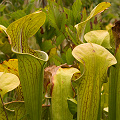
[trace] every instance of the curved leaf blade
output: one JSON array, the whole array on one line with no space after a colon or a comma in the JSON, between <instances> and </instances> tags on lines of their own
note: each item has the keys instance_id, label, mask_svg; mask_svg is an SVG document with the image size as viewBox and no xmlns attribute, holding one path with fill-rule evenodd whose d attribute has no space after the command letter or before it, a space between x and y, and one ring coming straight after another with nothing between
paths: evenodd
<instances>
[{"instance_id":1,"label":"curved leaf blade","mask_svg":"<svg viewBox=\"0 0 120 120\"><path fill-rule=\"evenodd\" d=\"M110 36L107 30L94 30L96 31L91 31L85 34L84 37L86 41L90 43L94 43L102 46L109 49L110 47L111 49L110 42Z\"/></svg>"},{"instance_id":2,"label":"curved leaf blade","mask_svg":"<svg viewBox=\"0 0 120 120\"><path fill-rule=\"evenodd\" d=\"M76 100L72 98L68 98L67 100L68 104L68 107L71 113L74 115L77 113L77 101Z\"/></svg>"},{"instance_id":3,"label":"curved leaf blade","mask_svg":"<svg viewBox=\"0 0 120 120\"><path fill-rule=\"evenodd\" d=\"M76 25L75 26L77 30L77 35L80 41L83 42L83 38L85 27L87 22L96 15L100 13L101 12L102 12L106 9L112 5L108 2L102 2L96 6L91 12L89 16L88 16L86 20Z\"/></svg>"},{"instance_id":4,"label":"curved leaf blade","mask_svg":"<svg viewBox=\"0 0 120 120\"><path fill-rule=\"evenodd\" d=\"M71 85L71 80L72 76L74 73L79 71L78 69L74 68L62 68L60 67L56 72L53 77L52 80L53 84L52 95L51 103L52 101L51 105L52 111L52 119L55 120L70 120L74 117L73 116L70 112L68 108L67 99L68 97L72 97L74 96L74 92Z\"/></svg>"},{"instance_id":5,"label":"curved leaf blade","mask_svg":"<svg viewBox=\"0 0 120 120\"><path fill-rule=\"evenodd\" d=\"M16 75L9 73L0 72L0 89L1 89L0 93L3 98L3 96L4 94L14 89L19 86L20 82L18 77Z\"/></svg>"},{"instance_id":6,"label":"curved leaf blade","mask_svg":"<svg viewBox=\"0 0 120 120\"><path fill-rule=\"evenodd\" d=\"M14 74L19 77L18 66L18 59L11 59L7 60L3 61L4 62L0 64L0 72L3 72L10 73ZM17 98L15 99L19 100L23 100L24 98L23 99L23 94L21 85L20 85L16 88L17 94Z\"/></svg>"},{"instance_id":7,"label":"curved leaf blade","mask_svg":"<svg viewBox=\"0 0 120 120\"><path fill-rule=\"evenodd\" d=\"M15 52L20 53L30 53L30 54L38 56L35 52L35 51L29 48L28 43L28 38L34 35L44 23L46 18L46 17L45 13L41 11L36 11L38 12L35 12L19 19L9 25L7 29L7 34L9 35L9 39L12 46L12 50Z\"/></svg>"},{"instance_id":8,"label":"curved leaf blade","mask_svg":"<svg viewBox=\"0 0 120 120\"><path fill-rule=\"evenodd\" d=\"M72 53L75 58L84 65L85 70L83 75L76 81L77 85L77 101L78 105L77 112L77 120L89 119L90 120L96 120L97 118L99 106L101 89L101 86L103 82L107 75L107 69L112 65L117 63L117 62L114 56L108 51L103 47L99 45L92 43L84 43L86 44L82 44L74 48Z\"/></svg>"},{"instance_id":9,"label":"curved leaf blade","mask_svg":"<svg viewBox=\"0 0 120 120\"><path fill-rule=\"evenodd\" d=\"M37 11L22 18L14 22L8 26L7 31L12 48L13 52L17 53L18 61L18 66L19 74L23 92L23 94L25 102L25 106L27 114L29 114L28 117L29 120L41 120L42 108L42 103L43 85L43 74L44 66L47 60L48 60L48 56L45 52L31 49L28 45L28 38L34 35L43 24L44 24L46 17L45 13L41 11Z\"/></svg>"}]
</instances>

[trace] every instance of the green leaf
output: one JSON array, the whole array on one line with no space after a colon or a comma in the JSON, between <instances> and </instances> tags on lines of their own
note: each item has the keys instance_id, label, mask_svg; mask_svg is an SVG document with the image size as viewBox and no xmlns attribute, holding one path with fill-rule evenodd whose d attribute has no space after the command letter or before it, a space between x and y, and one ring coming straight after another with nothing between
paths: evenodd
<instances>
[{"instance_id":1,"label":"green leaf","mask_svg":"<svg viewBox=\"0 0 120 120\"><path fill-rule=\"evenodd\" d=\"M2 11L7 7L5 5L1 4L0 5L0 12L4 12Z\"/></svg>"},{"instance_id":2,"label":"green leaf","mask_svg":"<svg viewBox=\"0 0 120 120\"><path fill-rule=\"evenodd\" d=\"M66 27L66 31L72 42L73 42L76 46L78 42L76 38L76 35L70 28Z\"/></svg>"},{"instance_id":3,"label":"green leaf","mask_svg":"<svg viewBox=\"0 0 120 120\"><path fill-rule=\"evenodd\" d=\"M7 103L5 104L5 108L8 110L14 111L14 116L12 117L10 117L12 113L11 112L7 113L8 117L10 120L14 119L19 120L27 120L27 114L26 113L24 101L13 101L9 103Z\"/></svg>"},{"instance_id":4,"label":"green leaf","mask_svg":"<svg viewBox=\"0 0 120 120\"><path fill-rule=\"evenodd\" d=\"M76 100L72 98L68 98L67 100L68 104L68 107L71 113L74 115L77 113L77 101Z\"/></svg>"},{"instance_id":5,"label":"green leaf","mask_svg":"<svg viewBox=\"0 0 120 120\"><path fill-rule=\"evenodd\" d=\"M58 66L64 63L63 59L59 56L58 57L57 49L56 48L52 48L50 51L49 56L49 60L50 64L56 64L54 65Z\"/></svg>"},{"instance_id":6,"label":"green leaf","mask_svg":"<svg viewBox=\"0 0 120 120\"><path fill-rule=\"evenodd\" d=\"M56 44L57 46L61 44L65 38L66 37L62 34L58 36L56 40Z\"/></svg>"},{"instance_id":7,"label":"green leaf","mask_svg":"<svg viewBox=\"0 0 120 120\"><path fill-rule=\"evenodd\" d=\"M19 86L20 82L18 77L16 75L9 73L0 72L0 89L1 89L0 93L3 98L3 96L4 94L14 89Z\"/></svg>"},{"instance_id":8,"label":"green leaf","mask_svg":"<svg viewBox=\"0 0 120 120\"><path fill-rule=\"evenodd\" d=\"M73 26L81 20L81 13L80 15L81 11L81 6L82 4L80 0L76 0L73 4L72 6L72 10L69 9L64 7L64 11L65 11L67 17L66 22L67 20L67 25L72 25Z\"/></svg>"},{"instance_id":9,"label":"green leaf","mask_svg":"<svg viewBox=\"0 0 120 120\"><path fill-rule=\"evenodd\" d=\"M120 21L116 22L114 27L112 29L111 34L112 32L112 36L111 40L112 46L115 50L115 56L117 60L117 64L116 65L111 67L110 70L110 76L109 83L110 81L109 88L109 107L108 105L109 109L109 120L111 120L115 118L116 119L120 119L120 113L119 115L120 109L120 91L119 93L120 89L120 83L119 79L120 73L120 42L119 33L120 33L119 29Z\"/></svg>"},{"instance_id":10,"label":"green leaf","mask_svg":"<svg viewBox=\"0 0 120 120\"><path fill-rule=\"evenodd\" d=\"M88 16L86 20L76 25L75 26L77 30L77 35L80 41L83 42L83 38L85 27L87 22L96 15L102 12L106 9L112 5L108 2L102 2L96 6L91 12L89 16Z\"/></svg>"},{"instance_id":11,"label":"green leaf","mask_svg":"<svg viewBox=\"0 0 120 120\"><path fill-rule=\"evenodd\" d=\"M67 63L66 59L66 55L67 54L63 53L62 52L61 57L63 61L63 63Z\"/></svg>"},{"instance_id":12,"label":"green leaf","mask_svg":"<svg viewBox=\"0 0 120 120\"><path fill-rule=\"evenodd\" d=\"M50 106L42 106L42 120L51 120L50 111Z\"/></svg>"},{"instance_id":13,"label":"green leaf","mask_svg":"<svg viewBox=\"0 0 120 120\"><path fill-rule=\"evenodd\" d=\"M66 52L66 57L67 63L68 65L72 65L74 61L74 57L72 55L72 49L70 47Z\"/></svg>"},{"instance_id":14,"label":"green leaf","mask_svg":"<svg viewBox=\"0 0 120 120\"><path fill-rule=\"evenodd\" d=\"M77 119L80 120L84 119L88 120L97 120L97 118L99 107L100 98L101 90L102 83L103 83L107 75L107 71L108 67L117 63L117 62L114 56L107 50L103 47L99 45L92 43L87 43L79 45L78 46L74 48L72 53L75 58L81 63L84 65L84 70L82 75L81 76L81 77L76 80L77 90L77 111Z\"/></svg>"},{"instance_id":15,"label":"green leaf","mask_svg":"<svg viewBox=\"0 0 120 120\"><path fill-rule=\"evenodd\" d=\"M5 26L6 27L10 24L8 18L7 20L5 15L1 16L0 17L0 24Z\"/></svg>"},{"instance_id":16,"label":"green leaf","mask_svg":"<svg viewBox=\"0 0 120 120\"><path fill-rule=\"evenodd\" d=\"M85 34L84 37L87 42L91 43L95 43L109 49L110 47L111 49L110 42L110 36L107 30L94 30L96 31L91 31Z\"/></svg>"},{"instance_id":17,"label":"green leaf","mask_svg":"<svg viewBox=\"0 0 120 120\"><path fill-rule=\"evenodd\" d=\"M30 0L28 4L25 9L25 13L27 14L31 13L32 9L33 11L34 4L34 0Z\"/></svg>"},{"instance_id":18,"label":"green leaf","mask_svg":"<svg viewBox=\"0 0 120 120\"><path fill-rule=\"evenodd\" d=\"M66 14L68 18L67 17L66 22L69 26L70 25L74 26L75 22L74 24L74 18L72 10L69 9L64 7L64 11Z\"/></svg>"},{"instance_id":19,"label":"green leaf","mask_svg":"<svg viewBox=\"0 0 120 120\"><path fill-rule=\"evenodd\" d=\"M8 59L6 55L5 54L1 52L0 55L0 60L1 62L7 59Z\"/></svg>"},{"instance_id":20,"label":"green leaf","mask_svg":"<svg viewBox=\"0 0 120 120\"><path fill-rule=\"evenodd\" d=\"M22 87L25 104L26 111L28 115L28 119L31 120L41 120L42 108L43 82L43 73L45 64L48 59L48 55L45 52L37 50L30 49L30 48L28 45L28 38L34 35L44 23L46 18L46 16L44 12L40 11L37 11L17 20L9 25L7 29L7 34L9 35L9 39L12 47L13 53L14 51L17 55L18 59L18 63L19 75Z\"/></svg>"},{"instance_id":21,"label":"green leaf","mask_svg":"<svg viewBox=\"0 0 120 120\"><path fill-rule=\"evenodd\" d=\"M7 113L7 116L9 120L29 120L27 118L27 114L26 113L24 101L13 101L8 103L7 104L6 102L4 106ZM42 120L50 120L50 107L48 106L42 106ZM2 104L0 104L0 119L6 120L5 112L4 112Z\"/></svg>"},{"instance_id":22,"label":"green leaf","mask_svg":"<svg viewBox=\"0 0 120 120\"><path fill-rule=\"evenodd\" d=\"M76 69L77 68L61 68L57 67L60 68L57 71L56 70L52 79L52 81L54 85L52 91L51 105L52 113L52 119L55 120L71 120L73 117L68 108L67 99L69 97L73 97L74 93L71 85L71 78L74 73L80 70Z\"/></svg>"},{"instance_id":23,"label":"green leaf","mask_svg":"<svg viewBox=\"0 0 120 120\"><path fill-rule=\"evenodd\" d=\"M18 10L14 12L9 14L10 17L15 20L20 19L20 18L25 16L27 14L22 10Z\"/></svg>"},{"instance_id":24,"label":"green leaf","mask_svg":"<svg viewBox=\"0 0 120 120\"><path fill-rule=\"evenodd\" d=\"M13 102L6 103L4 104L5 112L1 103L0 106L0 119L3 120L1 119L6 120L6 118L5 111L6 111L8 119L11 120L27 120L27 115L25 110L25 106L23 101L11 101Z\"/></svg>"},{"instance_id":25,"label":"green leaf","mask_svg":"<svg viewBox=\"0 0 120 120\"><path fill-rule=\"evenodd\" d=\"M9 43L6 31L7 28L1 25L0 26L0 50L5 54L10 55L14 52L11 51L11 45Z\"/></svg>"},{"instance_id":26,"label":"green leaf","mask_svg":"<svg viewBox=\"0 0 120 120\"><path fill-rule=\"evenodd\" d=\"M91 30L97 30L101 30L101 22L99 16L100 18L100 15L96 15L96 16L92 18L89 22L86 23L91 25L89 26ZM87 29L86 27L85 31L86 33L89 32L90 30L88 32ZM87 25L86 24L86 26L87 26ZM87 31L87 32L86 32L86 31Z\"/></svg>"},{"instance_id":27,"label":"green leaf","mask_svg":"<svg viewBox=\"0 0 120 120\"><path fill-rule=\"evenodd\" d=\"M81 20L82 22L86 20L87 18L87 12L85 6L82 11L82 19Z\"/></svg>"},{"instance_id":28,"label":"green leaf","mask_svg":"<svg viewBox=\"0 0 120 120\"><path fill-rule=\"evenodd\" d=\"M1 101L0 99L0 119L3 120L7 120L7 118L10 120L12 119L10 118L13 118L15 114L15 112L13 111L8 110L3 108L3 104L2 106ZM7 112L7 117L6 115ZM6 111L6 112L5 113L5 111Z\"/></svg>"},{"instance_id":29,"label":"green leaf","mask_svg":"<svg viewBox=\"0 0 120 120\"><path fill-rule=\"evenodd\" d=\"M47 40L43 42L42 42L41 46L40 44L41 48L40 46L41 50L42 50L46 52L47 52L55 46L53 44L52 46L52 41L51 40Z\"/></svg>"},{"instance_id":30,"label":"green leaf","mask_svg":"<svg viewBox=\"0 0 120 120\"><path fill-rule=\"evenodd\" d=\"M58 56L58 55L54 55L56 56L53 56L53 60L56 66L58 66L64 63L64 62L61 57Z\"/></svg>"},{"instance_id":31,"label":"green leaf","mask_svg":"<svg viewBox=\"0 0 120 120\"><path fill-rule=\"evenodd\" d=\"M58 9L60 9L58 5L54 2L51 2L48 15L49 15L49 19L52 27L56 28L58 30L62 30L62 32L65 28L65 20L66 18L65 13L60 10Z\"/></svg>"},{"instance_id":32,"label":"green leaf","mask_svg":"<svg viewBox=\"0 0 120 120\"><path fill-rule=\"evenodd\" d=\"M52 26L47 26L45 22L46 27L45 25L45 30L44 34L43 34L40 36L46 40L51 40L54 36L56 33L55 27L54 29ZM40 33L39 32L39 34L40 34Z\"/></svg>"},{"instance_id":33,"label":"green leaf","mask_svg":"<svg viewBox=\"0 0 120 120\"><path fill-rule=\"evenodd\" d=\"M77 18L81 16L80 12L81 14L81 7L82 5L81 0L77 0L73 3L72 8L72 10L75 21L77 21Z\"/></svg>"}]
</instances>

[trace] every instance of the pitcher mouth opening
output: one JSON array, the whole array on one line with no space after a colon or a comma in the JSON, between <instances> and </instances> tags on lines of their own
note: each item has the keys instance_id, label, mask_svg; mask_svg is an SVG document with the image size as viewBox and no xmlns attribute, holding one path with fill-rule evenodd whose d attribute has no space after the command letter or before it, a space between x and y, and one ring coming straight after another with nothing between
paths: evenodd
<instances>
[{"instance_id":1,"label":"pitcher mouth opening","mask_svg":"<svg viewBox=\"0 0 120 120\"><path fill-rule=\"evenodd\" d=\"M39 57L36 58L40 59L44 61L48 61L49 58L46 52L38 50L35 50Z\"/></svg>"},{"instance_id":2,"label":"pitcher mouth opening","mask_svg":"<svg viewBox=\"0 0 120 120\"><path fill-rule=\"evenodd\" d=\"M36 52L37 56L33 54L28 53L24 53L18 52L13 49L12 50L13 52L17 54L25 55L29 55L35 57L37 59L39 59L46 62L46 60L47 62L49 58L46 52L38 50L33 50Z\"/></svg>"}]
</instances>

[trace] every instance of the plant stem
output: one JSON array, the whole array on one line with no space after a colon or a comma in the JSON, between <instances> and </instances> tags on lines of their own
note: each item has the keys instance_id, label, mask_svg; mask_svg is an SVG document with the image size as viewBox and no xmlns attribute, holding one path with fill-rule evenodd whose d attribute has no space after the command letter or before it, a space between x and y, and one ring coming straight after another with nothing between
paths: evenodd
<instances>
[{"instance_id":1,"label":"plant stem","mask_svg":"<svg viewBox=\"0 0 120 120\"><path fill-rule=\"evenodd\" d=\"M6 110L4 106L4 104L1 94L0 95L1 101L3 106L3 110L4 110L6 118L8 120L8 118Z\"/></svg>"}]
</instances>

